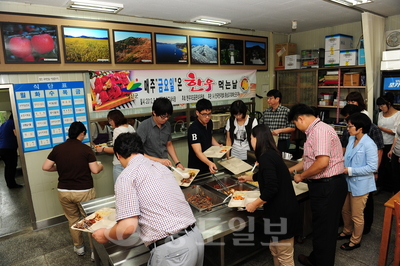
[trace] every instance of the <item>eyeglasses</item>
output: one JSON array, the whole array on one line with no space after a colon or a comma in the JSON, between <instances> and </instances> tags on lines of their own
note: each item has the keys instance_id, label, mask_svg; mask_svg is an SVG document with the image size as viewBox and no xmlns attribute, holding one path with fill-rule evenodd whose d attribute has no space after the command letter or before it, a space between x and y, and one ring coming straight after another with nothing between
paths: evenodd
<instances>
[{"instance_id":1,"label":"eyeglasses","mask_svg":"<svg viewBox=\"0 0 400 266\"><path fill-rule=\"evenodd\" d=\"M347 125L347 128L356 127L353 125Z\"/></svg>"},{"instance_id":2,"label":"eyeglasses","mask_svg":"<svg viewBox=\"0 0 400 266\"><path fill-rule=\"evenodd\" d=\"M199 113L201 116L206 117L211 117L212 113Z\"/></svg>"},{"instance_id":3,"label":"eyeglasses","mask_svg":"<svg viewBox=\"0 0 400 266\"><path fill-rule=\"evenodd\" d=\"M170 117L170 115L160 115L159 117L162 119L169 119Z\"/></svg>"}]
</instances>

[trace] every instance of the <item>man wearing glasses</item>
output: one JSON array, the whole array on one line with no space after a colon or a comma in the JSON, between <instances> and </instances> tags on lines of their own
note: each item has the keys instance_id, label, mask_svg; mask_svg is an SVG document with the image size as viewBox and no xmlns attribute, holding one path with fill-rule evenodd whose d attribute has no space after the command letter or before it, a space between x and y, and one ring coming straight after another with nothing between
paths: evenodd
<instances>
[{"instance_id":1,"label":"man wearing glasses","mask_svg":"<svg viewBox=\"0 0 400 266\"><path fill-rule=\"evenodd\" d=\"M177 156L176 151L172 143L171 130L171 126L168 120L173 112L173 107L169 99L162 97L155 100L152 106L152 116L140 123L137 129L138 134L142 140L144 148L144 156L152 160L160 163L166 166L172 166L171 162L168 158L168 153L173 160L175 166L184 169L184 166L180 162Z\"/></svg>"},{"instance_id":2,"label":"man wearing glasses","mask_svg":"<svg viewBox=\"0 0 400 266\"><path fill-rule=\"evenodd\" d=\"M197 119L189 126L188 131L188 144L189 150L188 163L188 167L200 170L199 174L211 172L212 174L216 172L217 168L214 162L210 159L205 156L203 152L212 146L220 146L219 144L212 135L213 125L211 120L212 110L212 103L207 99L200 99L196 104L196 111Z\"/></svg>"}]
</instances>

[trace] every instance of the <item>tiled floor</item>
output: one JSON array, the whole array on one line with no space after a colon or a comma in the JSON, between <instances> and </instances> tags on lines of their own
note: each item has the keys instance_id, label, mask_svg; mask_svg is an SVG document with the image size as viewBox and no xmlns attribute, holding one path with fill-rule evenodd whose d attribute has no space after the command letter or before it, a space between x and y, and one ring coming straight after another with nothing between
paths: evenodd
<instances>
[{"instance_id":1,"label":"tiled floor","mask_svg":"<svg viewBox=\"0 0 400 266\"><path fill-rule=\"evenodd\" d=\"M3 174L3 163L0 162L0 260L0 266L44 266L95 265L90 259L90 251L83 256L79 257L73 251L71 240L69 233L68 224L64 223L38 231L33 231L30 226L29 215L26 215L27 210L25 189L9 190L5 185ZM338 241L337 248L335 265L340 266L344 265L349 266L373 266L377 265L379 253L380 240L384 209L383 204L390 198L392 194L387 192L382 192L375 196L375 213L374 222L371 232L363 237L361 248L351 251L343 251L338 248L345 241ZM239 264L242 266L272 266L273 262L269 251L266 247L265 251ZM304 240L304 243L296 243L295 248L295 258L300 254L309 254L312 247L311 235ZM391 265L393 260L394 236L394 231L393 229L389 254L388 265ZM85 240L86 250L89 250L88 236L85 233ZM22 178L19 177L17 182L22 183ZM300 265L296 260L295 265Z\"/></svg>"}]
</instances>

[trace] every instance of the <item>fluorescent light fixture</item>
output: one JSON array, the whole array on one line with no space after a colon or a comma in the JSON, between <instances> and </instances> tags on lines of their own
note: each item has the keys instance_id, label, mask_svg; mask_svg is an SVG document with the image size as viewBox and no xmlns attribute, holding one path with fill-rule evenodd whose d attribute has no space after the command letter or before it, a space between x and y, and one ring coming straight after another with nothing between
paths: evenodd
<instances>
[{"instance_id":1,"label":"fluorescent light fixture","mask_svg":"<svg viewBox=\"0 0 400 266\"><path fill-rule=\"evenodd\" d=\"M216 18L202 16L189 20L192 22L200 23L204 24L220 26L226 25L231 23L231 20Z\"/></svg>"},{"instance_id":2,"label":"fluorescent light fixture","mask_svg":"<svg viewBox=\"0 0 400 266\"><path fill-rule=\"evenodd\" d=\"M88 11L100 12L113 13L117 13L123 9L123 4L104 2L97 1L83 0L70 0L67 6L67 9L79 10Z\"/></svg>"},{"instance_id":3,"label":"fluorescent light fixture","mask_svg":"<svg viewBox=\"0 0 400 266\"><path fill-rule=\"evenodd\" d=\"M327 0L329 1L337 3L342 5L349 6L353 6L363 4L370 3L374 1L372 0Z\"/></svg>"}]
</instances>

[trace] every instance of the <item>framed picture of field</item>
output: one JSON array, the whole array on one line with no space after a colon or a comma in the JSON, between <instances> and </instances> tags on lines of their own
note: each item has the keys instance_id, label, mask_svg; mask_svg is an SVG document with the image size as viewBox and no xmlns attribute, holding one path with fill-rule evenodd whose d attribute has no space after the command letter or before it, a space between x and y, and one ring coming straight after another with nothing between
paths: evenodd
<instances>
[{"instance_id":1,"label":"framed picture of field","mask_svg":"<svg viewBox=\"0 0 400 266\"><path fill-rule=\"evenodd\" d=\"M156 59L157 63L164 64L188 64L188 56L187 49L188 51L187 42L187 36L179 35L160 34L156 33L155 36L155 41Z\"/></svg>"},{"instance_id":2,"label":"framed picture of field","mask_svg":"<svg viewBox=\"0 0 400 266\"><path fill-rule=\"evenodd\" d=\"M218 64L218 39L216 38L212 38L198 37L190 36L190 54L191 64Z\"/></svg>"},{"instance_id":3,"label":"framed picture of field","mask_svg":"<svg viewBox=\"0 0 400 266\"><path fill-rule=\"evenodd\" d=\"M266 44L267 43L263 42L245 41L245 64L248 65L266 65Z\"/></svg>"},{"instance_id":4,"label":"framed picture of field","mask_svg":"<svg viewBox=\"0 0 400 266\"><path fill-rule=\"evenodd\" d=\"M1 26L5 63L21 63L25 64L40 63L60 63L59 46L57 27L56 25L33 24L21 23L8 23L2 22Z\"/></svg>"},{"instance_id":5,"label":"framed picture of field","mask_svg":"<svg viewBox=\"0 0 400 266\"><path fill-rule=\"evenodd\" d=\"M243 65L243 40L225 39L220 39L220 64L223 65Z\"/></svg>"},{"instance_id":6,"label":"framed picture of field","mask_svg":"<svg viewBox=\"0 0 400 266\"><path fill-rule=\"evenodd\" d=\"M65 63L110 63L111 61L109 41L109 34L108 29L81 28L75 27L62 26L63 34L63 39L65 59Z\"/></svg>"},{"instance_id":7,"label":"framed picture of field","mask_svg":"<svg viewBox=\"0 0 400 266\"><path fill-rule=\"evenodd\" d=\"M133 64L148 63L153 63L152 35L151 33L143 32L123 31L117 30L113 30L114 43L115 63L129 63Z\"/></svg>"}]
</instances>

